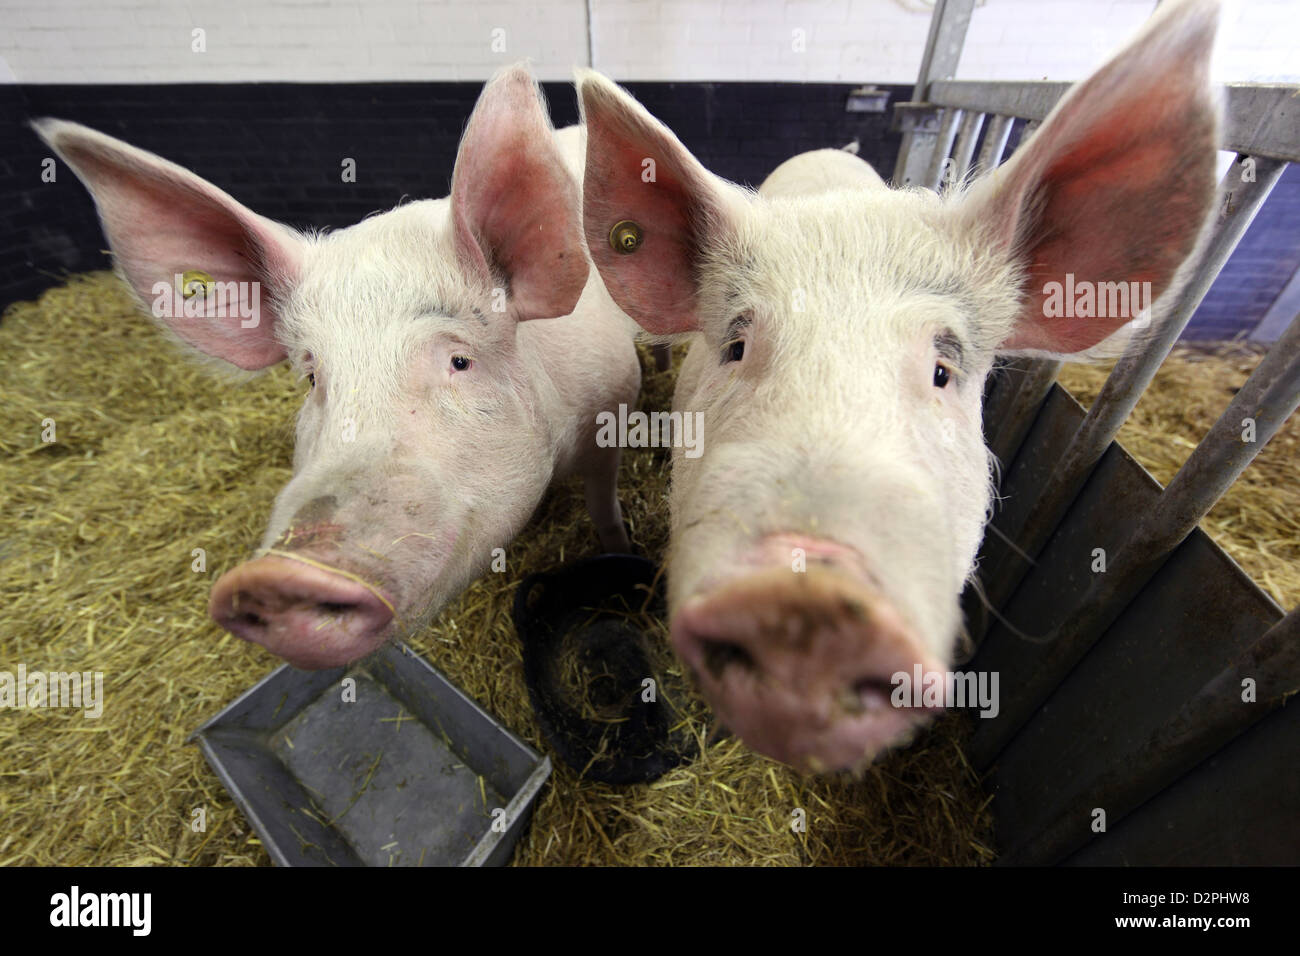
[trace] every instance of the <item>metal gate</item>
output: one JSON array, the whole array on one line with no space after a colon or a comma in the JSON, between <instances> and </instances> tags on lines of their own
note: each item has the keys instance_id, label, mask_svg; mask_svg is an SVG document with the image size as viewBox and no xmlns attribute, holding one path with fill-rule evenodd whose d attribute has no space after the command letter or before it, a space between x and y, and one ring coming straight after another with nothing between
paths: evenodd
<instances>
[{"instance_id":1,"label":"metal gate","mask_svg":"<svg viewBox=\"0 0 1300 956\"><path fill-rule=\"evenodd\" d=\"M1003 466L998 509L980 555L980 584L993 614L969 590L965 601L969 633L978 648L971 667L1000 673L1001 708L997 718L979 720L969 757L991 780L1001 863L1138 864L1300 863L1300 701L1282 706L1300 687L1300 607L1285 614L1197 525L1300 403L1300 321L1293 321L1164 490L1114 439L1288 163L1300 161L1300 86L1228 85L1223 148L1238 154L1220 185L1220 212L1190 280L1170 305L1168 318L1141 350L1124 355L1087 413L1055 380L1060 362L1014 361L989 377L984 416L986 437ZM1014 128L1030 134L1071 84L952 81L975 0L937 0L913 101L894 107L904 135L893 181L929 187L997 167ZM1090 571L1097 547L1107 554L1105 574ZM1242 441L1243 419L1255 420L1255 442ZM1255 701L1244 700L1246 681L1255 681Z\"/></svg>"}]
</instances>

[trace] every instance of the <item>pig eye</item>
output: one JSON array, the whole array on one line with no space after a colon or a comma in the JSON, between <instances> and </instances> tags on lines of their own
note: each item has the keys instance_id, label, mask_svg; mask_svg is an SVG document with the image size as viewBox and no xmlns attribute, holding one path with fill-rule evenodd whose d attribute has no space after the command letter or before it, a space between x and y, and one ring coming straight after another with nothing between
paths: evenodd
<instances>
[{"instance_id":1,"label":"pig eye","mask_svg":"<svg viewBox=\"0 0 1300 956\"><path fill-rule=\"evenodd\" d=\"M938 388L942 388L946 387L950 380L951 376L950 370L942 363L936 363L934 371L933 382L934 386Z\"/></svg>"},{"instance_id":2,"label":"pig eye","mask_svg":"<svg viewBox=\"0 0 1300 956\"><path fill-rule=\"evenodd\" d=\"M722 346L721 365L741 361L745 353L746 343L744 331L752 325L752 318L744 313L735 317L729 324L723 337L724 345Z\"/></svg>"},{"instance_id":3,"label":"pig eye","mask_svg":"<svg viewBox=\"0 0 1300 956\"><path fill-rule=\"evenodd\" d=\"M314 389L316 382L314 373L308 373L307 379L308 379L310 387Z\"/></svg>"},{"instance_id":4,"label":"pig eye","mask_svg":"<svg viewBox=\"0 0 1300 956\"><path fill-rule=\"evenodd\" d=\"M462 355L452 355L451 364L454 371L466 371L471 367L472 362L469 358Z\"/></svg>"}]
</instances>

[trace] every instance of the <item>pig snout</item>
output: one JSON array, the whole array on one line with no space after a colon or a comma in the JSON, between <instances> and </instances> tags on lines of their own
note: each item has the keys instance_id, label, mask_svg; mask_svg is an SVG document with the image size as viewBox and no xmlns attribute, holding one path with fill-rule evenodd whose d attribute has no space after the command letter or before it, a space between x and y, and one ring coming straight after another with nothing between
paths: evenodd
<instances>
[{"instance_id":1,"label":"pig snout","mask_svg":"<svg viewBox=\"0 0 1300 956\"><path fill-rule=\"evenodd\" d=\"M910 706L896 707L891 702L895 673L912 675L917 664L927 673L941 669L900 613L843 547L830 542L800 541L807 558L806 571L794 572L788 564L749 565L745 570L683 603L671 624L673 645L693 671L719 719L754 749L804 771L817 772L862 767L888 746L906 742L914 730L936 713L936 709ZM781 535L779 546L765 549L779 554L792 539Z\"/></svg>"},{"instance_id":2,"label":"pig snout","mask_svg":"<svg viewBox=\"0 0 1300 956\"><path fill-rule=\"evenodd\" d=\"M393 614L391 603L367 586L340 573L286 557L268 555L243 563L222 576L213 587L208 612L222 627L241 638L261 645L298 668L311 670L342 666L371 652L384 643Z\"/></svg>"}]
</instances>

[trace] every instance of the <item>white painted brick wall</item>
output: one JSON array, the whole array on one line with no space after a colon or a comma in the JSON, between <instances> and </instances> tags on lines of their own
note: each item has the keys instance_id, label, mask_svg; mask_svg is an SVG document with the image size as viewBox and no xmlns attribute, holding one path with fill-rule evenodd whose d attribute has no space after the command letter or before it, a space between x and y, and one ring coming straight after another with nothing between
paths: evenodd
<instances>
[{"instance_id":1,"label":"white painted brick wall","mask_svg":"<svg viewBox=\"0 0 1300 956\"><path fill-rule=\"evenodd\" d=\"M563 80L588 59L587 0L94 0L0 0L0 82L58 83L425 80L482 80L502 64L527 55L542 78ZM913 83L929 25L928 0L590 0L595 67L623 80L766 80ZM974 11L958 78L1076 80L1095 66L1149 15L1155 0L986 0ZM1300 2L1292 0L1227 0L1215 73L1221 79L1300 82ZM207 32L207 52L191 52L191 31L198 26ZM505 51L491 49L493 28L505 30Z\"/></svg>"},{"instance_id":2,"label":"white painted brick wall","mask_svg":"<svg viewBox=\"0 0 1300 956\"><path fill-rule=\"evenodd\" d=\"M0 80L40 83L223 82L256 81L482 80L503 64L529 56L544 79L568 79L574 64L587 62L586 0L485 0L225 0L0 0ZM207 52L191 52L191 30L206 29ZM504 29L504 51L493 51L493 29Z\"/></svg>"}]
</instances>

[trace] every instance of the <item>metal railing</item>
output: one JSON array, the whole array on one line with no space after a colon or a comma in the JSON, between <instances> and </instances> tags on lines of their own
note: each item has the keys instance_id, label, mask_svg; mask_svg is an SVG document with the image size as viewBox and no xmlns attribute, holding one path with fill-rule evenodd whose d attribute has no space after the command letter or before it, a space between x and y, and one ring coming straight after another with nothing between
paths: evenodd
<instances>
[{"instance_id":1,"label":"metal railing","mask_svg":"<svg viewBox=\"0 0 1300 956\"><path fill-rule=\"evenodd\" d=\"M980 574L990 608L1004 609L1053 535L1289 163L1300 162L1300 86L1233 84L1227 86L1222 148L1238 153L1220 184L1220 213L1187 281L1162 308L1163 322L1119 361L1034 500L1011 525L998 528L1008 544ZM1000 718L980 724L969 748L976 765L987 769L1204 517L1300 403L1300 320L1292 322L1163 492L1152 511L1127 517L1133 526L1104 576L1098 575L1055 632L1038 639L1051 647L1027 684L1005 691ZM904 133L893 182L934 188L991 171L1002 161L1014 120L1028 121L1021 142L1071 87L1068 83L959 81L951 79L959 59L974 0L937 0L917 84L910 101L895 105L895 121ZM1300 688L1300 610L1295 610L1260 637L1248 658L1260 685L1283 689L1251 708L1228 708L1207 698L1240 669L1234 663L1166 722L1130 758L1132 762L1097 781L1086 797L1087 806L1101 805L1103 793L1125 813L1272 711L1288 693ZM1054 385L1060 362L1020 359L995 379L984 411L989 446L1007 470ZM1077 830L1070 827L1079 804L1007 859L1038 862L1061 858L1079 846ZM1242 420L1256 422L1255 442L1241 441ZM978 643L986 634L973 626L971 636Z\"/></svg>"}]
</instances>

